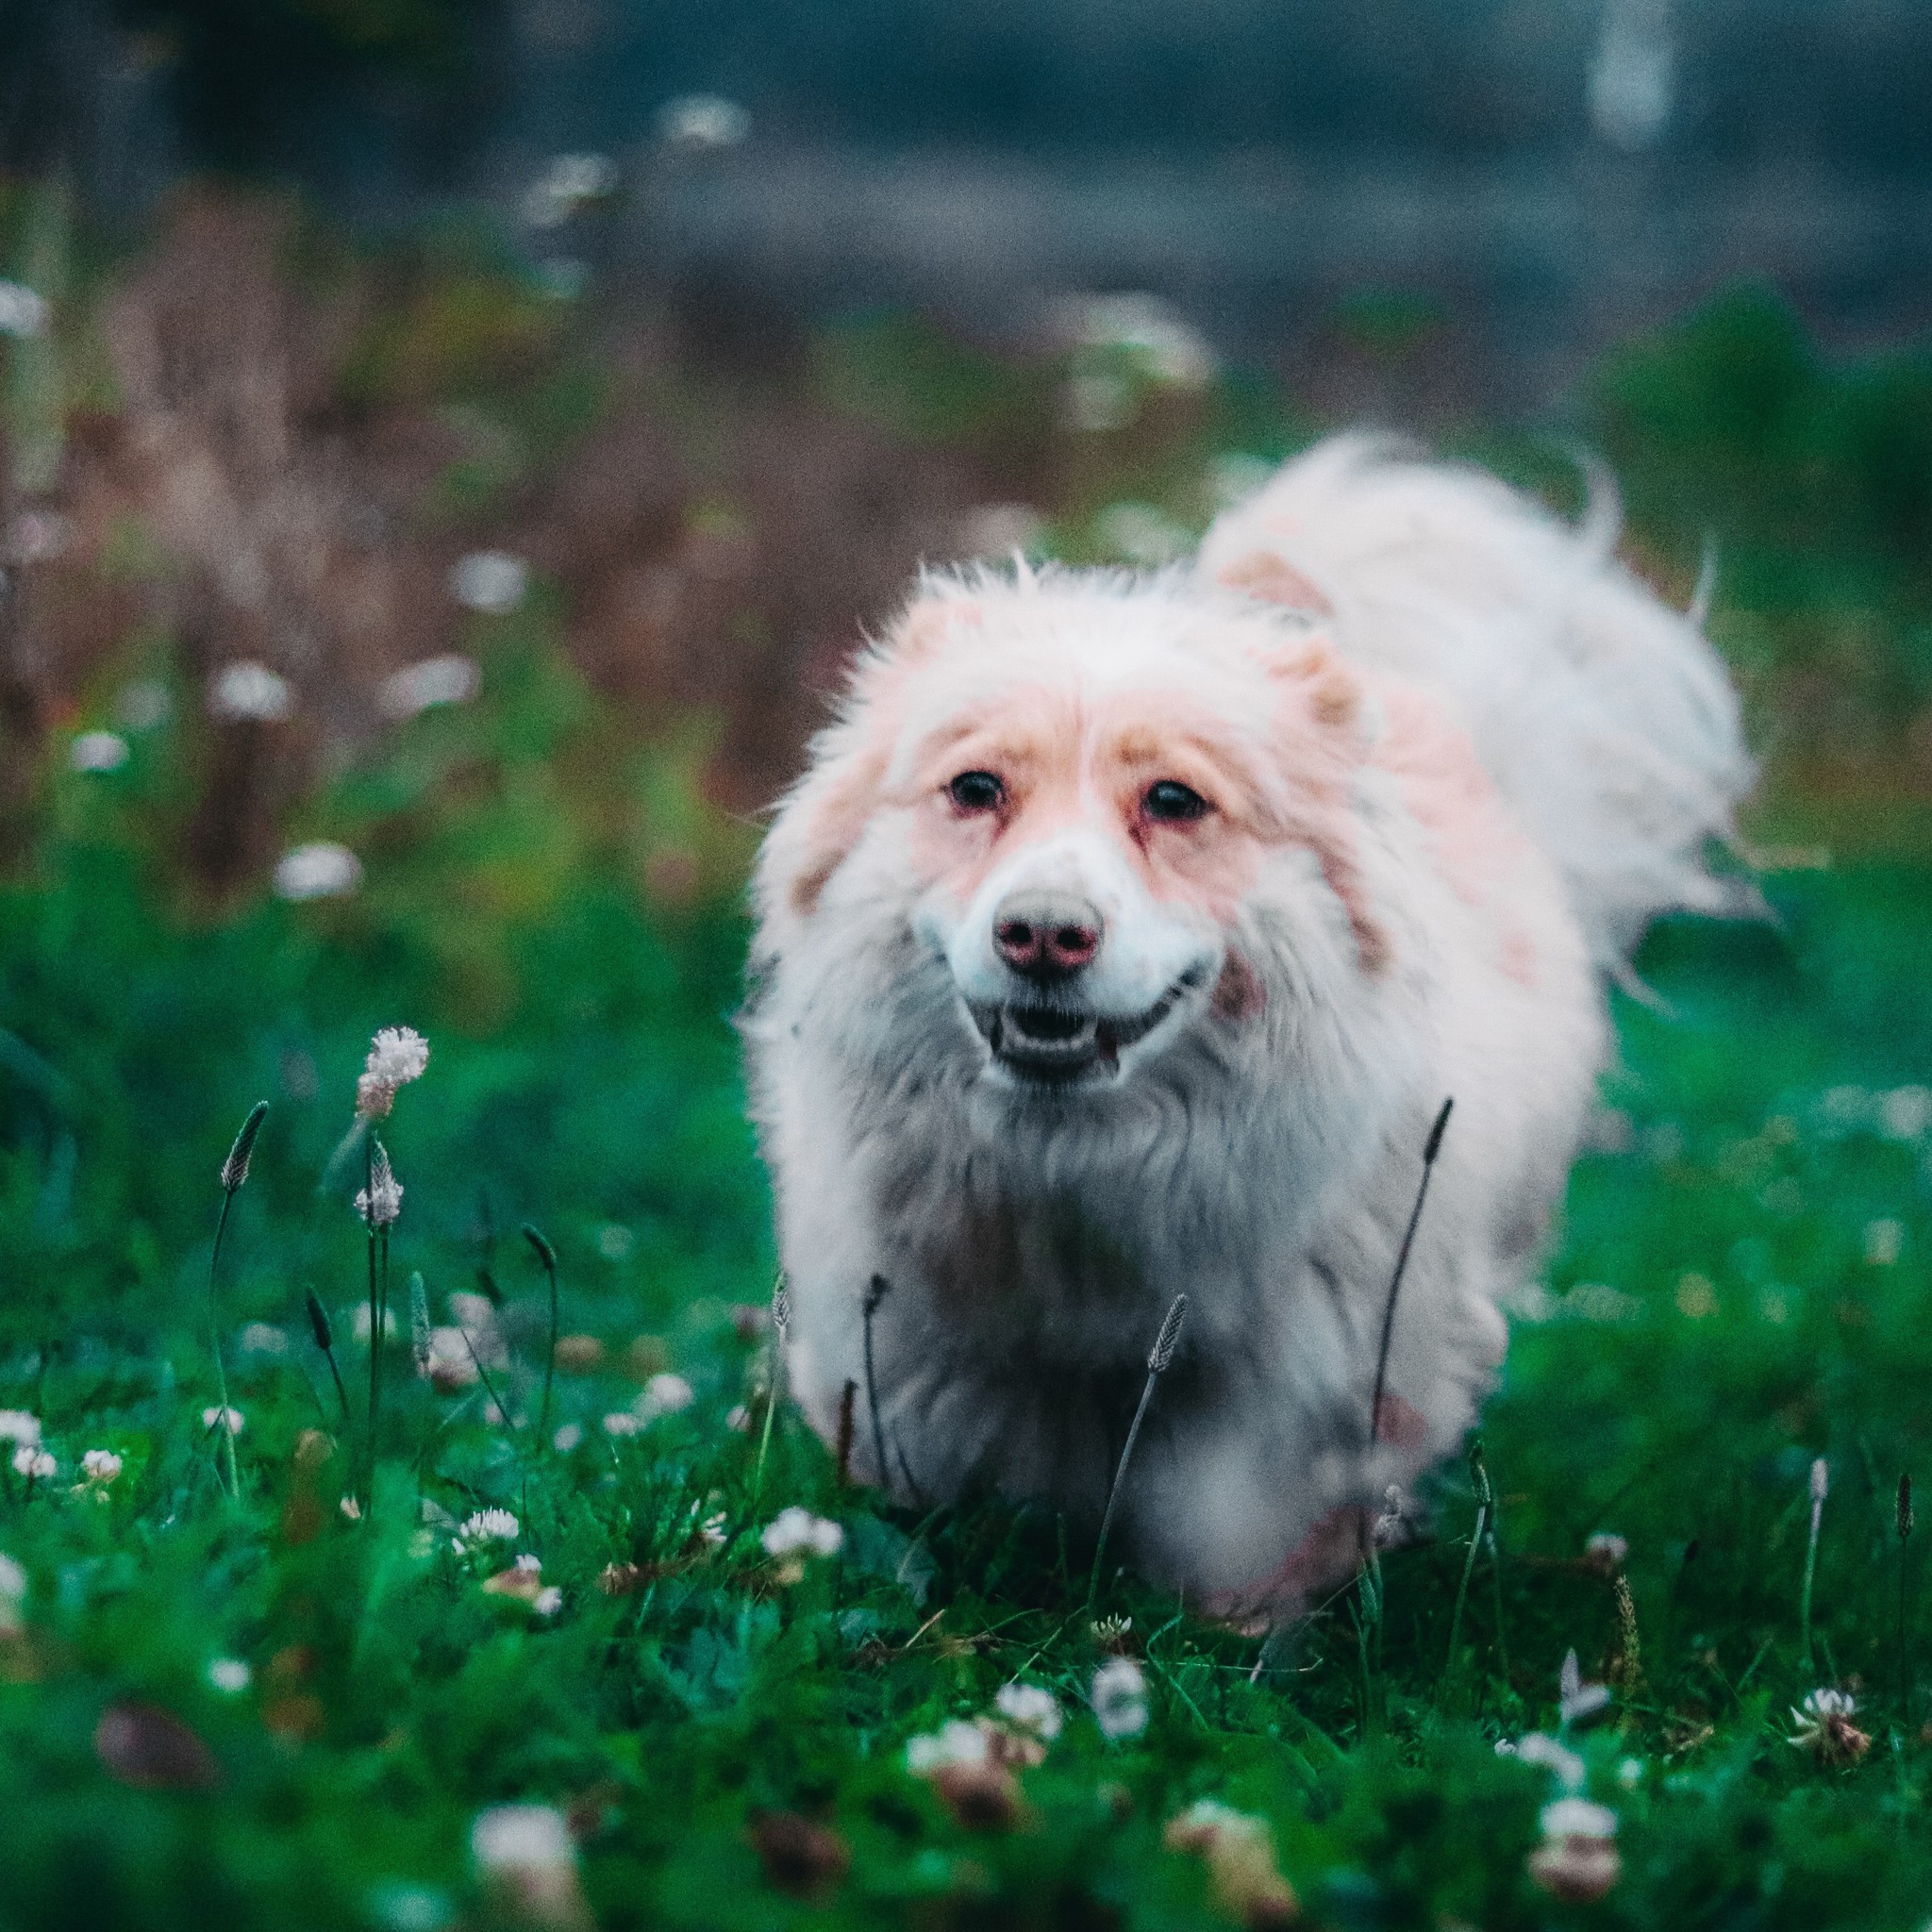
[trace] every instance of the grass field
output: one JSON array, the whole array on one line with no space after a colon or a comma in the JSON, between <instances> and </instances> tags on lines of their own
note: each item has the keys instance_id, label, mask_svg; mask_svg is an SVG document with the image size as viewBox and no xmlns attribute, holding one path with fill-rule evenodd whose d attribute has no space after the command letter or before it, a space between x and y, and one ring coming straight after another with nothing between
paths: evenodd
<instances>
[{"instance_id":1,"label":"grass field","mask_svg":"<svg viewBox=\"0 0 1932 1932\"><path fill-rule=\"evenodd\" d=\"M28 783L0 774L0 1927L913 1927L1317 1925L1491 1932L1554 1924L1918 1932L1932 1919L1932 1620L1898 1485L1932 1472L1932 1329L1924 1320L1932 1122L1932 896L1924 743L1932 670L1926 359L1831 368L1776 307L1747 294L1614 358L1578 408L1629 485L1638 558L1684 591L1707 527L1727 559L1714 629L1743 681L1771 775L1756 818L1773 922L1660 928L1639 962L1660 1005L1620 998L1622 1061L1473 1456L1434 1481L1432 1534L1270 1640L1208 1624L1115 1570L1090 1599L1083 1531L989 1498L915 1517L854 1488L773 1391L773 1253L730 1025L745 937L736 896L756 828L717 804L718 713L592 691L548 579L514 613L459 619L482 694L316 752L250 836L342 841L367 867L353 894L291 905L261 890L272 843L210 880L204 828L250 726L206 722L203 663L158 621L112 634L52 721ZM538 450L570 469L571 354L489 281L427 278L345 364L376 418L387 383L491 453L439 475L423 518L422 571L517 514ZM1234 383L1060 456L1051 541L1073 557L1200 522L1209 458L1288 447L1303 428ZM1024 440L1053 384L891 323L826 339L813 366L838 408L919 446ZM382 1253L353 1208L373 1158L353 1113L372 1035L418 1028L430 1056L379 1130L404 1195ZM42 436L110 388L87 324L9 364L11 434ZM102 546L103 612L128 574L178 581L124 515ZM751 525L701 477L681 526L715 563ZM1529 438L1460 439L1560 495L1574 471ZM126 761L75 769L75 733L114 725ZM220 1179L238 1128L269 1103L243 1186ZM716 633L770 681L756 611ZM705 396L684 393L666 419L712 428Z\"/></svg>"},{"instance_id":2,"label":"grass field","mask_svg":"<svg viewBox=\"0 0 1932 1932\"><path fill-rule=\"evenodd\" d=\"M517 903L489 811L383 864L356 899L197 922L165 898L126 829L168 785L166 730L120 773L64 776L38 878L0 896L0 1047L6 1066L3 1407L36 1416L52 1473L5 1472L0 1547L20 1567L0 1645L0 1924L436 1926L523 1918L608 1925L1213 1925L1281 1907L1243 1857L1167 1848L1163 1827L1203 1797L1268 1822L1280 1874L1317 1922L1341 1926L1917 1926L1932 1900L1919 1550L1896 1536L1895 1485L1926 1447L1932 1349L1923 1316L1932 1021L1920 995L1932 923L1924 873L1883 865L1774 876L1774 927L1670 926L1643 959L1669 1012L1623 1006L1624 1061L1544 1285L1526 1300L1482 1440L1501 1535L1477 1550L1451 1650L1476 1507L1469 1471L1443 1474L1433 1541L1386 1556L1375 1628L1354 1591L1274 1645L1202 1624L1120 1574L1088 1607L1085 1547L991 1499L917 1520L841 1487L831 1459L780 1407L764 1431L771 1254L728 1026L741 933L728 912L648 916L607 853L551 854L542 893L452 936L452 902ZM350 1204L361 1160L336 1161L370 1033L401 1022L428 1036L430 1061L381 1130L406 1193L387 1258L392 1336L369 1478L366 1235ZM1524 1871L1564 1773L1495 1748L1541 1729L1577 1753L1588 1795L1616 1812L1622 1874L1597 1905L1561 1905ZM1011 1680L1049 1690L1066 1722L1040 1764L973 1781L908 1769L908 1741L986 1712ZM558 1806L575 1831L575 1875L491 1881L472 1857L472 1821L511 1799ZM233 1497L204 1414L218 1403L207 1280L227 1142L258 1097L272 1105L225 1234L214 1313L240 1431ZM394 753L403 770L513 728L535 701L505 656L505 698L419 722ZM487 1380L443 1392L414 1373L409 1281L444 1331L464 1310ZM1089 1708L1093 1674L1114 1651L1137 1661L1150 1715L1144 1731L1108 1739ZM1791 1707L1820 1686L1850 1690L1869 1750L1794 1746ZM773 1557L761 1532L794 1504L843 1527L836 1556ZM547 1282L525 1221L555 1245L564 1333L543 1428ZM1814 1457L1828 1465L1806 1661L1801 1618ZM1558 1672L1572 1648L1609 1706L1565 1727ZM312 1290L329 1315L347 1413L304 1309ZM494 1507L515 1532L481 1544L462 1524ZM1625 1540L1625 1561L1585 1560L1597 1532ZM85 1477L88 1450L121 1458L111 1481Z\"/></svg>"}]
</instances>

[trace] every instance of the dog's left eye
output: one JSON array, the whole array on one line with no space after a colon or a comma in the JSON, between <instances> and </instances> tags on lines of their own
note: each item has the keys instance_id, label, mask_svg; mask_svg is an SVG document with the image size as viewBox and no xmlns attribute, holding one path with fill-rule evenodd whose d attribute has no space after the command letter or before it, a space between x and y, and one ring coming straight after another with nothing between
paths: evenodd
<instances>
[{"instance_id":1,"label":"dog's left eye","mask_svg":"<svg viewBox=\"0 0 1932 1932\"><path fill-rule=\"evenodd\" d=\"M1182 822L1199 819L1210 809L1208 801L1191 788L1177 781L1162 780L1150 787L1143 798L1143 808L1148 818L1162 822Z\"/></svg>"}]
</instances>

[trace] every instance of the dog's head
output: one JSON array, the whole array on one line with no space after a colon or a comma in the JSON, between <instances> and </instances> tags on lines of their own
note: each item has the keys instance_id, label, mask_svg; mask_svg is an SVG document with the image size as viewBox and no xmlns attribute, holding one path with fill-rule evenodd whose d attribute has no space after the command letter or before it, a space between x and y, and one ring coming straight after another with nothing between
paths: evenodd
<instances>
[{"instance_id":1,"label":"dog's head","mask_svg":"<svg viewBox=\"0 0 1932 1932\"><path fill-rule=\"evenodd\" d=\"M1352 795L1365 741L1362 680L1305 622L1174 578L1025 574L929 581L882 645L860 663L842 720L816 746L813 769L782 807L762 858L758 890L765 951L781 958L824 941L856 951L910 935L916 971L932 981L986 1083L1028 1097L1117 1091L1206 1027L1239 1028L1264 1013L1281 960L1255 956L1285 943L1362 977L1381 969L1385 941L1362 888Z\"/></svg>"}]
</instances>

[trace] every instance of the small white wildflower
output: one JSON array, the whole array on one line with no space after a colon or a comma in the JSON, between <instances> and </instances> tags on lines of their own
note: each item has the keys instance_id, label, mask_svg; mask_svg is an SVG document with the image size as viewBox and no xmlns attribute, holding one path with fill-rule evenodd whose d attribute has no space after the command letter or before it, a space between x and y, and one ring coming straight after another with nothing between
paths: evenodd
<instances>
[{"instance_id":1,"label":"small white wildflower","mask_svg":"<svg viewBox=\"0 0 1932 1932\"><path fill-rule=\"evenodd\" d=\"M1856 1762L1866 1755L1871 1743L1870 1736L1851 1723L1858 1708L1853 1695L1834 1689L1819 1689L1808 1694L1801 1706L1790 1710L1796 1728L1789 1740L1794 1746L1810 1751L1822 1765L1836 1765Z\"/></svg>"},{"instance_id":2,"label":"small white wildflower","mask_svg":"<svg viewBox=\"0 0 1932 1932\"><path fill-rule=\"evenodd\" d=\"M770 1555L780 1557L808 1554L828 1557L837 1554L843 1544L844 1531L838 1523L818 1517L800 1506L789 1506L762 1531L761 1543Z\"/></svg>"},{"instance_id":3,"label":"small white wildflower","mask_svg":"<svg viewBox=\"0 0 1932 1932\"><path fill-rule=\"evenodd\" d=\"M608 1412L604 1418L602 1425L606 1433L614 1439L628 1438L637 1435L642 1425L638 1416L629 1410Z\"/></svg>"},{"instance_id":4,"label":"small white wildflower","mask_svg":"<svg viewBox=\"0 0 1932 1932\"><path fill-rule=\"evenodd\" d=\"M23 1445L38 1445L42 1437L42 1424L37 1417L27 1411L0 1409L0 1441L10 1441Z\"/></svg>"},{"instance_id":5,"label":"small white wildflower","mask_svg":"<svg viewBox=\"0 0 1932 1932\"><path fill-rule=\"evenodd\" d=\"M365 1063L365 1072L397 1087L414 1081L425 1073L430 1051L428 1041L418 1032L409 1026L391 1026L379 1029L375 1035Z\"/></svg>"},{"instance_id":6,"label":"small white wildflower","mask_svg":"<svg viewBox=\"0 0 1932 1932\"><path fill-rule=\"evenodd\" d=\"M744 1433L749 1431L752 1422L751 1411L744 1404L736 1405L725 1414L725 1426L736 1432Z\"/></svg>"},{"instance_id":7,"label":"small white wildflower","mask_svg":"<svg viewBox=\"0 0 1932 1932\"><path fill-rule=\"evenodd\" d=\"M1043 1687L1013 1681L1001 1686L994 1698L995 1708L1010 1724L1034 1736L1043 1742L1051 1742L1062 1730L1063 1719L1058 1700Z\"/></svg>"},{"instance_id":8,"label":"small white wildflower","mask_svg":"<svg viewBox=\"0 0 1932 1932\"><path fill-rule=\"evenodd\" d=\"M520 1530L519 1519L512 1513L500 1507L491 1507L470 1514L461 1526L463 1538L470 1542L510 1541L515 1540Z\"/></svg>"},{"instance_id":9,"label":"small white wildflower","mask_svg":"<svg viewBox=\"0 0 1932 1932\"><path fill-rule=\"evenodd\" d=\"M658 141L668 149L693 154L724 151L742 143L750 135L752 123L749 111L738 104L716 94L700 93L677 97L662 105L655 118Z\"/></svg>"},{"instance_id":10,"label":"small white wildflower","mask_svg":"<svg viewBox=\"0 0 1932 1932\"><path fill-rule=\"evenodd\" d=\"M1628 1541L1620 1535L1607 1532L1596 1532L1588 1539L1585 1547L1585 1560L1588 1566L1609 1576L1624 1568L1628 1554Z\"/></svg>"},{"instance_id":11,"label":"small white wildflower","mask_svg":"<svg viewBox=\"0 0 1932 1932\"><path fill-rule=\"evenodd\" d=\"M527 570L522 559L504 552L483 551L467 554L452 569L450 579L451 595L467 608L490 615L504 615L515 610L524 601L527 587Z\"/></svg>"},{"instance_id":12,"label":"small white wildflower","mask_svg":"<svg viewBox=\"0 0 1932 1932\"><path fill-rule=\"evenodd\" d=\"M1932 1089L1915 1085L1893 1090L1881 1096L1879 1109L1881 1129L1887 1138L1902 1141L1921 1139L1932 1125Z\"/></svg>"},{"instance_id":13,"label":"small white wildflower","mask_svg":"<svg viewBox=\"0 0 1932 1932\"><path fill-rule=\"evenodd\" d=\"M208 689L208 703L211 715L225 722L283 723L292 715L295 695L287 679L255 660L240 659L225 664Z\"/></svg>"},{"instance_id":14,"label":"small white wildflower","mask_svg":"<svg viewBox=\"0 0 1932 1932\"><path fill-rule=\"evenodd\" d=\"M1878 1219L1867 1224L1863 1236L1863 1252L1866 1264L1874 1267L1890 1267L1897 1263L1902 1253L1905 1231L1903 1224L1894 1219Z\"/></svg>"},{"instance_id":15,"label":"small white wildflower","mask_svg":"<svg viewBox=\"0 0 1932 1932\"><path fill-rule=\"evenodd\" d=\"M375 700L378 709L387 719L406 721L433 707L472 702L480 688L480 671L475 659L454 652L425 659L391 674L378 685Z\"/></svg>"},{"instance_id":16,"label":"small white wildflower","mask_svg":"<svg viewBox=\"0 0 1932 1932\"><path fill-rule=\"evenodd\" d=\"M310 841L291 849L277 862L272 880L276 896L293 903L349 894L359 885L363 874L362 863L351 850L332 841Z\"/></svg>"},{"instance_id":17,"label":"small white wildflower","mask_svg":"<svg viewBox=\"0 0 1932 1932\"><path fill-rule=\"evenodd\" d=\"M988 1758L989 1740L981 1726L968 1720L957 1719L946 1723L940 1731L910 1738L905 1750L908 1768L914 1775L926 1776L953 1765L982 1765Z\"/></svg>"},{"instance_id":18,"label":"small white wildflower","mask_svg":"<svg viewBox=\"0 0 1932 1932\"><path fill-rule=\"evenodd\" d=\"M1617 1770L1617 1779L1621 1787L1627 1791L1636 1790L1641 1783L1644 1775L1644 1765L1641 1759L1634 1757L1627 1757L1620 1761Z\"/></svg>"},{"instance_id":19,"label":"small white wildflower","mask_svg":"<svg viewBox=\"0 0 1932 1932\"><path fill-rule=\"evenodd\" d=\"M694 1400L694 1393L689 1381L675 1373L666 1372L651 1375L636 1405L641 1415L645 1421L660 1415L678 1412L689 1407Z\"/></svg>"},{"instance_id":20,"label":"small white wildflower","mask_svg":"<svg viewBox=\"0 0 1932 1932\"><path fill-rule=\"evenodd\" d=\"M567 1455L575 1450L581 1443L584 1438L584 1431L579 1424L568 1423L559 1426L555 1432L553 1438L553 1446L558 1453Z\"/></svg>"},{"instance_id":21,"label":"small white wildflower","mask_svg":"<svg viewBox=\"0 0 1932 1932\"><path fill-rule=\"evenodd\" d=\"M251 1667L244 1660L228 1657L219 1657L210 1661L207 1668L207 1679L215 1690L228 1695L235 1695L246 1690L252 1680Z\"/></svg>"},{"instance_id":22,"label":"small white wildflower","mask_svg":"<svg viewBox=\"0 0 1932 1932\"><path fill-rule=\"evenodd\" d=\"M238 1437L245 1428L245 1419L242 1411L232 1407L224 1407L217 1406L205 1408L201 1413L204 1429L210 1432L222 1427L232 1437Z\"/></svg>"},{"instance_id":23,"label":"small white wildflower","mask_svg":"<svg viewBox=\"0 0 1932 1932\"><path fill-rule=\"evenodd\" d=\"M621 1262L629 1256L635 1244L635 1238L632 1228L619 1224L608 1224L600 1229L597 1239L598 1251L608 1259Z\"/></svg>"},{"instance_id":24,"label":"small white wildflower","mask_svg":"<svg viewBox=\"0 0 1932 1932\"><path fill-rule=\"evenodd\" d=\"M1567 1790L1579 1790L1587 1778L1586 1765L1581 1757L1544 1733L1531 1733L1518 1741L1513 1754L1523 1761L1548 1769Z\"/></svg>"},{"instance_id":25,"label":"small white wildflower","mask_svg":"<svg viewBox=\"0 0 1932 1932\"><path fill-rule=\"evenodd\" d=\"M31 1446L24 1445L16 1449L12 1457L12 1466L15 1472L30 1480L42 1480L53 1477L58 1472L58 1461L50 1452Z\"/></svg>"},{"instance_id":26,"label":"small white wildflower","mask_svg":"<svg viewBox=\"0 0 1932 1932\"><path fill-rule=\"evenodd\" d=\"M461 1327L440 1326L430 1329L426 1376L438 1390L449 1392L474 1385L481 1378L466 1332Z\"/></svg>"},{"instance_id":27,"label":"small white wildflower","mask_svg":"<svg viewBox=\"0 0 1932 1932\"><path fill-rule=\"evenodd\" d=\"M525 196L524 206L525 219L535 228L556 227L585 204L609 194L616 184L616 169L607 158L592 152L556 155L542 176Z\"/></svg>"},{"instance_id":28,"label":"small white wildflower","mask_svg":"<svg viewBox=\"0 0 1932 1932\"><path fill-rule=\"evenodd\" d=\"M1174 307L1155 294L1135 291L1089 298L1080 305L1075 324L1078 338L1087 347L1127 354L1139 373L1158 385L1186 389L1199 389L1213 378L1219 364L1213 349Z\"/></svg>"},{"instance_id":29,"label":"small white wildflower","mask_svg":"<svg viewBox=\"0 0 1932 1932\"><path fill-rule=\"evenodd\" d=\"M1607 1807L1578 1797L1571 1796L1546 1804L1540 1815L1541 1826L1547 1838L1582 1837L1611 1839L1617 1835L1619 1824L1617 1814Z\"/></svg>"},{"instance_id":30,"label":"small white wildflower","mask_svg":"<svg viewBox=\"0 0 1932 1932\"><path fill-rule=\"evenodd\" d=\"M531 1804L496 1806L477 1815L471 1831L471 1855L486 1886L498 1895L497 1913L521 1924L567 1929L588 1924L590 1915L578 1886L575 1844L566 1818L553 1807Z\"/></svg>"},{"instance_id":31,"label":"small white wildflower","mask_svg":"<svg viewBox=\"0 0 1932 1932\"><path fill-rule=\"evenodd\" d=\"M720 1511L705 1519L699 1526L699 1536L709 1548L723 1548L728 1541L728 1520L724 1512Z\"/></svg>"},{"instance_id":32,"label":"small white wildflower","mask_svg":"<svg viewBox=\"0 0 1932 1932\"><path fill-rule=\"evenodd\" d=\"M20 283L8 280L0 280L0 335L9 335L19 339L37 337L45 332L49 311L47 302L35 291Z\"/></svg>"},{"instance_id":33,"label":"small white wildflower","mask_svg":"<svg viewBox=\"0 0 1932 1932\"><path fill-rule=\"evenodd\" d=\"M85 1452L82 1458L83 1474L89 1482L101 1485L111 1484L122 1472L124 1465L123 1457L114 1452L104 1449L92 1449Z\"/></svg>"},{"instance_id":34,"label":"small white wildflower","mask_svg":"<svg viewBox=\"0 0 1932 1932\"><path fill-rule=\"evenodd\" d=\"M362 1513L359 1502L355 1496L346 1494L341 1497L339 1506L341 1516L350 1521L360 1521Z\"/></svg>"},{"instance_id":35,"label":"small white wildflower","mask_svg":"<svg viewBox=\"0 0 1932 1932\"><path fill-rule=\"evenodd\" d=\"M25 1600L28 1588L27 1574L19 1561L0 1552L0 1604L17 1605Z\"/></svg>"},{"instance_id":36,"label":"small white wildflower","mask_svg":"<svg viewBox=\"0 0 1932 1932\"><path fill-rule=\"evenodd\" d=\"M1527 1859L1528 1875L1544 1890L1566 1903L1590 1903L1604 1896L1618 1881L1623 1866L1614 1842L1619 1820L1610 1808L1573 1795L1545 1806L1540 1817L1545 1840Z\"/></svg>"},{"instance_id":37,"label":"small white wildflower","mask_svg":"<svg viewBox=\"0 0 1932 1932\"><path fill-rule=\"evenodd\" d=\"M1150 1719L1145 1679L1139 1666L1129 1657L1114 1657L1095 1670L1090 1690L1090 1701L1103 1734L1110 1740L1132 1738L1144 1731Z\"/></svg>"},{"instance_id":38,"label":"small white wildflower","mask_svg":"<svg viewBox=\"0 0 1932 1932\"><path fill-rule=\"evenodd\" d=\"M69 749L70 767L77 773L97 774L116 771L126 763L130 755L126 741L116 733L104 730L83 732L74 739Z\"/></svg>"},{"instance_id":39,"label":"small white wildflower","mask_svg":"<svg viewBox=\"0 0 1932 1932\"><path fill-rule=\"evenodd\" d=\"M278 1357L288 1355L290 1343L286 1331L272 1324L255 1322L244 1325L238 1339L239 1347L243 1354L262 1357Z\"/></svg>"}]
</instances>

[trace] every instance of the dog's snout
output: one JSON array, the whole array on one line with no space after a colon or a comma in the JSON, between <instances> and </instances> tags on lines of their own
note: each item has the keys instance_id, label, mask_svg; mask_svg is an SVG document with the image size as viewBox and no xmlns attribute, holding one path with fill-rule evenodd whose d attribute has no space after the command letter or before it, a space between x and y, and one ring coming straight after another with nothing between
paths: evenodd
<instances>
[{"instance_id":1,"label":"dog's snout","mask_svg":"<svg viewBox=\"0 0 1932 1932\"><path fill-rule=\"evenodd\" d=\"M1067 977L1091 963L1100 948L1105 925L1098 908L1087 900L1070 895L1033 892L1009 895L996 909L993 931L995 948L1002 959L1013 970L1036 980L1050 981Z\"/></svg>"}]
</instances>

